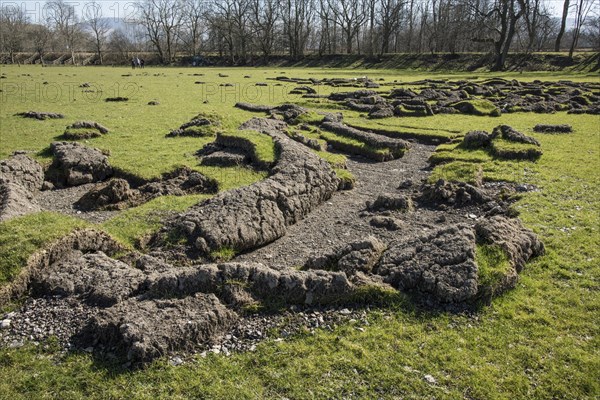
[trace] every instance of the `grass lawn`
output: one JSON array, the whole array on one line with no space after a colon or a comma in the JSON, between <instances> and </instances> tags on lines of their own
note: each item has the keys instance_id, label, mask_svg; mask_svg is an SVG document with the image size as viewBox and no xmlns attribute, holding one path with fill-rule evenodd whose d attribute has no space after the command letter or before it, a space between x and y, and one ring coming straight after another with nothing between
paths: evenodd
<instances>
[{"instance_id":1,"label":"grass lawn","mask_svg":"<svg viewBox=\"0 0 600 400\"><path fill-rule=\"evenodd\" d=\"M600 116L586 115L512 113L496 117L445 115L384 119L385 129L403 128L448 137L461 136L469 130L490 130L503 123L539 140L544 154L537 162L496 160L492 157L467 157L466 151L446 145L443 149L444 163L435 167L431 178L505 180L536 185L541 191L525 193L515 206L526 226L534 230L546 244L547 254L527 265L516 288L497 299L474 315L457 315L419 310L400 297L367 312L368 327L347 323L331 331L319 330L279 342L271 340L260 344L255 351L228 357L211 355L174 368L162 359L139 371L125 371L117 364L96 363L90 354L61 354L51 347L0 348L0 399L100 399L279 398L300 399L321 398L550 399L592 399L600 397L600 346L598 317L600 313ZM165 134L202 112L220 114L224 128L232 130L254 114L232 107L238 101L265 104L301 101L299 96L286 94L296 85L275 86L267 77L345 77L364 76L407 82L444 75L402 72L302 69L147 68L142 71L116 67L0 67L8 78L0 80L0 160L20 148L34 151L47 163L43 150L72 123L78 120L96 121L110 129L108 134L87 141L90 145L110 151L110 163L132 174L149 179L185 164L218 179L222 190L251 183L266 176L244 168L230 169L198 166L194 153L213 138L165 138ZM0 223L0 280L7 281L34 250L84 223L48 212ZM98 226L130 246L156 228L160 217L170 211L180 211L201 200L197 197L157 199ZM497 76L527 80L598 80L597 75L554 75L550 73L496 74L476 73L481 80ZM573 124L574 134L552 135L532 133L534 124ZM64 113L66 119L41 121L24 119L13 114L30 110ZM355 123L370 123L357 112L342 110ZM303 102L316 110L331 110L331 103ZM105 103L104 97L129 96L127 103ZM86 93L78 86L85 82L100 92ZM482 258L494 256L494 248L480 249ZM318 85L320 95L337 89ZM158 106L146 105L151 99L161 102ZM256 82L268 82L268 87L255 87ZM450 76L468 78L474 73ZM234 83L233 87L218 86L223 83ZM218 78L219 71L231 77Z\"/></svg>"}]
</instances>

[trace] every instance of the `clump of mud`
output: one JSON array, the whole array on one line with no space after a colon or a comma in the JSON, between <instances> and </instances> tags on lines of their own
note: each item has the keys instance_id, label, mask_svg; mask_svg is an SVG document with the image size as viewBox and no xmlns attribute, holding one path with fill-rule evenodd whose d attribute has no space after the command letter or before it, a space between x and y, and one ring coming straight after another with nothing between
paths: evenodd
<instances>
[{"instance_id":1,"label":"clump of mud","mask_svg":"<svg viewBox=\"0 0 600 400\"><path fill-rule=\"evenodd\" d=\"M78 143L70 142L55 142L51 144L50 149L54 157L53 162L46 173L46 179L50 181L57 187L77 186L83 184L102 181L112 176L114 171L108 162L108 157L98 149L85 146Z\"/></svg>"},{"instance_id":2,"label":"clump of mud","mask_svg":"<svg viewBox=\"0 0 600 400\"><path fill-rule=\"evenodd\" d=\"M168 137L187 136L192 137L212 137L218 132L222 130L222 118L216 114L200 113L188 122L181 125L179 128L172 131L165 136Z\"/></svg>"},{"instance_id":3,"label":"clump of mud","mask_svg":"<svg viewBox=\"0 0 600 400\"><path fill-rule=\"evenodd\" d=\"M46 112L32 111L29 111L20 113L15 114L18 116L22 116L24 118L30 118L39 120L54 119L63 119L65 115L58 113Z\"/></svg>"},{"instance_id":4,"label":"clump of mud","mask_svg":"<svg viewBox=\"0 0 600 400\"><path fill-rule=\"evenodd\" d=\"M165 175L160 179L146 183L132 189L127 179L115 178L99 184L83 195L75 204L76 208L83 211L102 210L121 210L140 205L160 196L182 196L191 194L214 193L218 192L218 182L207 177L185 166Z\"/></svg>"},{"instance_id":5,"label":"clump of mud","mask_svg":"<svg viewBox=\"0 0 600 400\"><path fill-rule=\"evenodd\" d=\"M0 221L4 221L18 216L34 212L42 210L35 198L35 193L41 190L44 178L42 166L24 153L16 153L7 160L0 160Z\"/></svg>"},{"instance_id":6,"label":"clump of mud","mask_svg":"<svg viewBox=\"0 0 600 400\"><path fill-rule=\"evenodd\" d=\"M534 138L524 134L507 125L499 125L493 129L491 134L484 131L471 131L466 134L461 144L462 147L468 149L483 149L487 151L492 155L499 158L508 159L518 159L535 160L543 155L540 143ZM518 145L508 145L502 141Z\"/></svg>"},{"instance_id":7,"label":"clump of mud","mask_svg":"<svg viewBox=\"0 0 600 400\"><path fill-rule=\"evenodd\" d=\"M66 129L63 134L63 138L67 140L78 140L94 138L99 137L105 134L109 133L109 129L96 122L90 121L78 121L66 127Z\"/></svg>"},{"instance_id":8,"label":"clump of mud","mask_svg":"<svg viewBox=\"0 0 600 400\"><path fill-rule=\"evenodd\" d=\"M255 184L219 194L190 209L175 221L167 225L155 239L156 244L163 243L174 232L179 232L194 249L206 255L226 248L244 251L270 242L284 235L288 226L301 219L335 192L338 186L338 178L328 164L303 146L289 139L281 132L285 125L282 121L263 119L252 119L239 128L244 129L251 129L267 133L273 137L279 154L279 159L268 178Z\"/></svg>"},{"instance_id":9,"label":"clump of mud","mask_svg":"<svg viewBox=\"0 0 600 400\"><path fill-rule=\"evenodd\" d=\"M307 80L289 79L285 81L305 84L306 88L313 89L310 85L322 85L363 88L355 91L339 91L326 96L341 107L361 112L368 113L369 118L413 117L418 116L426 117L431 115L457 113L497 117L504 113L522 112L553 113L560 111L577 114L600 114L600 98L597 94L597 87L590 83L577 83L569 81L553 82L520 82L516 80L509 81L499 78L477 81L426 80L405 83L412 88L394 88L387 92L376 92L367 89L390 85L398 86L397 82L377 84L365 77L353 80L336 78L319 80L315 79ZM303 98L316 98L321 97L301 87L294 90L295 95L303 93ZM373 102L372 97L378 98L379 101Z\"/></svg>"},{"instance_id":10,"label":"clump of mud","mask_svg":"<svg viewBox=\"0 0 600 400\"><path fill-rule=\"evenodd\" d=\"M554 125L546 124L538 124L533 127L534 132L547 133L572 133L573 129L571 125L565 124Z\"/></svg>"}]
</instances>

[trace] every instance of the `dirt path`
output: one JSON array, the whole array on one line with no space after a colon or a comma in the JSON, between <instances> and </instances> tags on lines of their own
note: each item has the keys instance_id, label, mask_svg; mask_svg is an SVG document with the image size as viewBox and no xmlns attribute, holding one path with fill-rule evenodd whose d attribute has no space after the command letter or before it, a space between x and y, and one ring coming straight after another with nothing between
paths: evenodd
<instances>
[{"instance_id":1,"label":"dirt path","mask_svg":"<svg viewBox=\"0 0 600 400\"><path fill-rule=\"evenodd\" d=\"M412 237L434 227L440 217L440 213L425 209L417 209L413 212L405 213L397 211L384 213L401 221L401 229L393 231L371 226L370 222L373 216L383 214L367 212L364 205L369 200L374 201L381 193L410 195L430 173L428 158L436 147L413 143L410 149L403 158L387 162L377 163L361 158L348 159L348 168L358 180L353 190L336 192L331 199L316 209L307 217L295 225L288 228L287 234L280 239L250 253L238 256L235 261L255 261L267 263L274 268L282 269L302 266L311 254L318 253L322 254L336 246L373 235L388 243L406 237ZM465 220L465 216L446 214L445 224L451 221ZM398 189L399 184L410 179L414 187L406 189Z\"/></svg>"}]
</instances>

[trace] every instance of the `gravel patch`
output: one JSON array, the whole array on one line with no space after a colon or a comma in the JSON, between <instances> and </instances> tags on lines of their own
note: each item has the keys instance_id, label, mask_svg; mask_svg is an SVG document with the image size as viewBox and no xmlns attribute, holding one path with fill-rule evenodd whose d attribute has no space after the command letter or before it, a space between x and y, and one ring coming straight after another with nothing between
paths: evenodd
<instances>
[{"instance_id":1,"label":"gravel patch","mask_svg":"<svg viewBox=\"0 0 600 400\"><path fill-rule=\"evenodd\" d=\"M101 223L115 216L119 212L115 211L97 211L83 212L75 207L75 203L85 194L86 194L98 184L92 183L60 189L42 191L36 194L36 200L44 210L57 212L82 219L92 223Z\"/></svg>"}]
</instances>

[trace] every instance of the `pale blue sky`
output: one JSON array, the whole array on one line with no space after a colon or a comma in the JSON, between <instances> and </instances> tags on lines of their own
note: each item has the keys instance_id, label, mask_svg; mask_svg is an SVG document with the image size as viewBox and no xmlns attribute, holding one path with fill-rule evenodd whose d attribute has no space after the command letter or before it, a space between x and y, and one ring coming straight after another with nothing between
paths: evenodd
<instances>
[{"instance_id":1,"label":"pale blue sky","mask_svg":"<svg viewBox=\"0 0 600 400\"><path fill-rule=\"evenodd\" d=\"M101 7L103 17L130 20L136 17L137 11L136 0L96 0L92 1L82 0L65 0L66 3L74 5L79 18L84 20L86 13L95 4ZM1 7L9 6L22 8L29 17L32 22L40 23L44 21L48 12L45 7L46 1L22 0L0 0ZM555 16L561 16L562 10L563 0L544 0L549 6Z\"/></svg>"}]
</instances>

